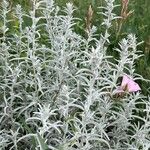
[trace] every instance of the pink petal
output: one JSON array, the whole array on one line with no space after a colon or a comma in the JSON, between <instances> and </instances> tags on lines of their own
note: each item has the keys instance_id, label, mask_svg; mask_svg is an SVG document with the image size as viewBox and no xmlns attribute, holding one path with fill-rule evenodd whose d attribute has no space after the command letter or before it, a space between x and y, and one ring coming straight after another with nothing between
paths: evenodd
<instances>
[{"instance_id":1,"label":"pink petal","mask_svg":"<svg viewBox=\"0 0 150 150\"><path fill-rule=\"evenodd\" d=\"M125 87L130 81L131 80L127 75L123 75L122 84L121 82L121 87Z\"/></svg>"},{"instance_id":2,"label":"pink petal","mask_svg":"<svg viewBox=\"0 0 150 150\"><path fill-rule=\"evenodd\" d=\"M117 94L124 93L124 90L120 87L119 87L113 91L113 94Z\"/></svg>"},{"instance_id":3,"label":"pink petal","mask_svg":"<svg viewBox=\"0 0 150 150\"><path fill-rule=\"evenodd\" d=\"M128 92L135 92L141 90L141 89L137 83L132 80L130 80L130 82L128 84Z\"/></svg>"},{"instance_id":4,"label":"pink petal","mask_svg":"<svg viewBox=\"0 0 150 150\"><path fill-rule=\"evenodd\" d=\"M135 81L126 75L124 75L122 81L121 86L123 89L126 85L127 87L128 92L135 92L141 90L141 89L137 83L135 82L133 82Z\"/></svg>"}]
</instances>

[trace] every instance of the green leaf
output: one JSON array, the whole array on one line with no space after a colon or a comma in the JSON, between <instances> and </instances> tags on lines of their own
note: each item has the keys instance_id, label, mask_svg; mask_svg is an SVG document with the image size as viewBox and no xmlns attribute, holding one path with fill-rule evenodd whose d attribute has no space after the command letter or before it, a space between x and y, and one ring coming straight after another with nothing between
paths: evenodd
<instances>
[{"instance_id":1,"label":"green leaf","mask_svg":"<svg viewBox=\"0 0 150 150\"><path fill-rule=\"evenodd\" d=\"M40 135L38 132L37 135L38 141L40 145L40 150L49 150L49 148L47 144L46 144L44 140Z\"/></svg>"}]
</instances>

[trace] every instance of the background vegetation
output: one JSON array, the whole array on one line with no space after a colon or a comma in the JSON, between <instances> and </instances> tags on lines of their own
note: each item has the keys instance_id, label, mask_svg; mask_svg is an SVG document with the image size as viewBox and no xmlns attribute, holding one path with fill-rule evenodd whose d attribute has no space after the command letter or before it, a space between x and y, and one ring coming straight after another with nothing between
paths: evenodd
<instances>
[{"instance_id":1,"label":"background vegetation","mask_svg":"<svg viewBox=\"0 0 150 150\"><path fill-rule=\"evenodd\" d=\"M125 21L123 24L119 37L116 42L116 35L115 33L113 39L114 37L114 45L111 45L110 49L112 49L119 40L123 37L130 33L134 33L138 37L138 41L144 41L142 45L140 45L140 49L142 50L144 55L137 63L136 69L138 73L142 75L145 79L150 79L150 20L150 0L130 0L129 2L129 6L128 10L134 11ZM103 5L104 1L105 0L56 0L56 2L61 8L64 7L67 2L72 2L77 9L76 10L74 15L79 18L81 18L76 29L79 32L83 35L86 33L84 32L85 26L85 19L89 5L91 5L93 10L94 11L92 20L92 24L98 27L98 25L101 21L99 20L103 19L98 16L101 16L97 14L98 8L99 7ZM11 9L12 8L17 4L19 4L23 7L25 11L29 10L31 8L31 4L30 0L9 0ZM149 84L147 83L140 83L143 85L141 85L145 94L149 94L149 88L148 90ZM118 8L116 13L119 15L121 11L121 7L118 7ZM13 24L14 22L17 26L17 22L13 16L13 12L11 17L14 21ZM116 0L116 3L121 5L121 0ZM25 25L30 24L28 19L25 21ZM15 29L13 27L11 30L12 33L9 34L13 33ZM98 31L101 31L101 27L99 24L99 28ZM114 31L116 31L115 28L115 24L114 27ZM10 24L10 28L12 27ZM112 33L113 35L113 30Z\"/></svg>"},{"instance_id":2,"label":"background vegetation","mask_svg":"<svg viewBox=\"0 0 150 150\"><path fill-rule=\"evenodd\" d=\"M4 1L1 12L0 47L1 64L0 77L0 98L1 102L0 107L1 112L0 117L1 122L0 129L0 148L9 149L38 149L42 150L53 149L51 150L79 149L82 145L82 150L102 148L110 147L116 150L123 148L149 150L150 137L149 132L150 118L150 103L148 99L136 90L129 91L131 87L128 85L123 86L120 82L123 74L127 74L135 80L142 79L136 72L142 74L145 78L149 78L149 38L148 31L149 25L147 20L149 16L148 15L145 22L138 11L143 9L142 13L148 14L144 8L148 3L139 3L132 1L129 5L127 12L123 13L123 5L117 8L115 14L123 16L124 20L119 18L111 24L115 17L111 11L114 7L113 0L105 0L107 4L102 15L97 15L98 6L103 6L103 1L71 1L78 8L74 14L75 18L82 18L77 20L72 17L72 6L69 2L66 9L58 9L58 7L53 6L53 2L49 4L50 0L39 1L32 4L30 0L16 1L9 0L9 7L10 11L7 11L7 1ZM143 91L147 94L148 85L142 81L139 85L144 89ZM60 7L64 7L67 1L56 1ZM139 48L143 51L144 57L139 60L140 54ZM95 35L94 28L90 30L91 25L98 27ZM136 47L141 40L144 40L136 52ZM23 8L23 14L20 6L16 4L21 4ZM114 2L121 5L121 0ZM134 61L138 59L136 62L136 71L135 70ZM75 33L73 25L77 22L75 29ZM117 93L119 89L124 91ZM131 78L130 82L135 85ZM132 13L128 16L130 9ZM133 33L137 36L135 36L128 33ZM109 57L110 55L116 57ZM128 1L124 0L124 3Z\"/></svg>"}]
</instances>

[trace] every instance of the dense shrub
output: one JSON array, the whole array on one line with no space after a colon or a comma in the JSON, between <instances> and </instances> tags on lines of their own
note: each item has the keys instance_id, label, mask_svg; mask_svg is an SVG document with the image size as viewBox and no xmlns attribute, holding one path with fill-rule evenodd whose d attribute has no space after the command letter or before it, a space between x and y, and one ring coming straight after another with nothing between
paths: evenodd
<instances>
[{"instance_id":1,"label":"dense shrub","mask_svg":"<svg viewBox=\"0 0 150 150\"><path fill-rule=\"evenodd\" d=\"M144 80L139 74L135 73L135 62L141 55L137 47L141 43L137 43L135 35L130 34L118 43L119 47L111 50L119 54L117 59L107 54L107 48L111 43L110 39L111 35L109 32L113 21L119 17L112 12L116 7L113 0L106 0L106 6L102 8L104 18L102 25L105 30L99 35L99 39L95 33L97 28L94 26L89 29L85 38L74 31L74 27L79 19L73 17L74 8L71 3L66 4L66 8L62 10L55 4L53 0L33 0L32 9L28 14L23 11L20 5L16 5L16 12L15 16L19 22L15 28L16 31L14 35L10 35L8 25L11 20L6 16L10 13L7 1L3 0L1 11L1 17L3 21L1 28L2 34L0 48L0 97L1 101L0 106L0 149L13 149L17 150L28 149L33 149L70 150L76 149L87 150L98 150L102 149L127 150L139 149L148 150L150 147L150 137L149 133L150 121L150 102L142 95L140 91L134 92L129 91L128 83L122 88L123 92L115 92L121 84L122 77L127 75L134 84L136 82L132 80ZM28 20L32 23L26 27L23 20Z\"/></svg>"}]
</instances>

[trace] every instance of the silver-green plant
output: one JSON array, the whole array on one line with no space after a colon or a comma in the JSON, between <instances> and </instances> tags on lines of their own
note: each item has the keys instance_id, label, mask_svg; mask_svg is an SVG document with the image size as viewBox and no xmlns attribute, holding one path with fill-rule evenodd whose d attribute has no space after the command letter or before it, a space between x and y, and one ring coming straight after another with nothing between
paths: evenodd
<instances>
[{"instance_id":1,"label":"silver-green plant","mask_svg":"<svg viewBox=\"0 0 150 150\"><path fill-rule=\"evenodd\" d=\"M10 35L8 25L12 22L7 18L10 12L7 1L3 0L1 10L1 18L2 22L1 31L2 35L0 38L0 110L0 149L4 150L7 149L23 150L28 149L39 150L72 150L76 149L81 150L137 150L141 149L146 150L150 149L150 102L139 92L127 92L115 94L114 92L120 84L120 79L126 73L134 79L144 79L135 72L135 62L141 55L137 48L140 43L137 42L135 35L131 34L119 42L119 47L113 50L119 54L119 57L109 56L107 51L110 43L110 30L113 21L119 17L112 12L116 9L115 0L105 0L106 6L102 7L104 18L102 25L105 29L96 39L96 27L92 27L86 38L75 32L74 27L78 18L73 17L74 8L71 3L67 3L65 8L62 10L55 4L53 0L33 0L31 12L27 12L23 11L21 6L17 4L15 15L18 24L14 31L14 35ZM25 19L29 20L29 25L25 25Z\"/></svg>"}]
</instances>

